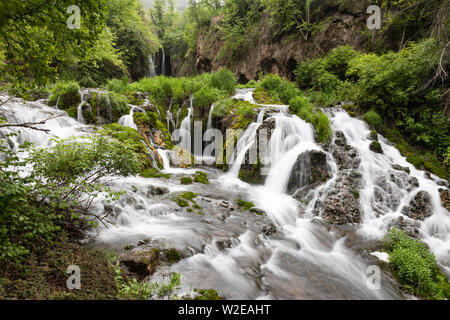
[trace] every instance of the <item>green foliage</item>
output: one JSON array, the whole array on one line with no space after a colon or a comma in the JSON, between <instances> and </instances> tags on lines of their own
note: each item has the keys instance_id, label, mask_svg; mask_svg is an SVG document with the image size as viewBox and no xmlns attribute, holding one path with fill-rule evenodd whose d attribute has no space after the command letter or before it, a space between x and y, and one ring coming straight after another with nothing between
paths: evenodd
<instances>
[{"instance_id":1,"label":"green foliage","mask_svg":"<svg viewBox=\"0 0 450 320\"><path fill-rule=\"evenodd\" d=\"M168 260L169 263L175 263L179 262L182 258L182 257L178 250L174 248L169 248L171 249L167 249L164 251Z\"/></svg>"},{"instance_id":2,"label":"green foliage","mask_svg":"<svg viewBox=\"0 0 450 320\"><path fill-rule=\"evenodd\" d=\"M141 174L142 177L147 178L161 178L170 179L171 175L169 174L165 174L159 171L158 169L154 168L147 168L149 169L145 169Z\"/></svg>"},{"instance_id":3,"label":"green foliage","mask_svg":"<svg viewBox=\"0 0 450 320\"><path fill-rule=\"evenodd\" d=\"M318 141L322 143L328 143L331 141L332 131L330 123L328 117L324 113L319 110L316 110L306 97L300 96L296 96L290 100L289 107L291 112L297 115L304 120L312 124L316 131Z\"/></svg>"},{"instance_id":4,"label":"green foliage","mask_svg":"<svg viewBox=\"0 0 450 320\"><path fill-rule=\"evenodd\" d=\"M116 268L115 270L116 274L116 281L118 293L120 299L146 300L155 299L171 298L175 290L181 287L181 275L178 273L172 273L169 277L169 282L155 282L139 281L135 278L131 279L132 280L126 278L121 275L120 269Z\"/></svg>"},{"instance_id":5,"label":"green foliage","mask_svg":"<svg viewBox=\"0 0 450 320\"><path fill-rule=\"evenodd\" d=\"M139 133L139 132L134 129L123 126L116 123L104 125L102 130L100 131L103 135L112 137L116 140L125 145L132 151L132 155L136 156L141 166L139 171L150 168L152 166L151 163L147 148L145 145L145 141Z\"/></svg>"},{"instance_id":6,"label":"green foliage","mask_svg":"<svg viewBox=\"0 0 450 320\"><path fill-rule=\"evenodd\" d=\"M253 207L255 206L254 203L247 201L241 200L243 199L238 199L237 202L238 206L242 209L244 210L248 210Z\"/></svg>"},{"instance_id":7,"label":"green foliage","mask_svg":"<svg viewBox=\"0 0 450 320\"><path fill-rule=\"evenodd\" d=\"M83 227L93 224L102 217L90 215L90 209L93 199L102 193L109 202L118 199L121 193L111 191L105 184L107 178L113 176L125 176L135 174L140 171L140 164L136 155L127 143L112 139L104 135L98 134L92 137L72 138L56 141L55 145L46 149L31 148L26 145L28 156L21 159L15 154L2 146L0 151L7 156L5 161L0 163L0 206L2 213L0 218L1 246L0 264L12 263L17 264L22 263L24 258L36 246L47 243L55 238L62 228L75 232L80 232ZM30 165L33 169L31 173L24 168Z\"/></svg>"},{"instance_id":8,"label":"green foliage","mask_svg":"<svg viewBox=\"0 0 450 320\"><path fill-rule=\"evenodd\" d=\"M73 54L84 60L92 51L100 37L105 26L105 2L90 0L83 2L83 12L81 24L79 29L69 29L66 22L70 16L67 12L67 8L75 3L71 0L62 0L54 3L46 1L32 0L14 1L2 1L0 19L0 31L1 43L7 43L5 50L5 59L8 63L1 66L0 75L8 74L15 87L28 87L41 86L56 78L58 66Z\"/></svg>"},{"instance_id":9,"label":"green foliage","mask_svg":"<svg viewBox=\"0 0 450 320\"><path fill-rule=\"evenodd\" d=\"M65 110L70 108L77 107L81 101L81 97L79 92L80 88L78 83L72 81L70 82L60 82L56 84L52 91L52 95L49 99L49 105L56 106L57 103L59 108Z\"/></svg>"},{"instance_id":10,"label":"green foliage","mask_svg":"<svg viewBox=\"0 0 450 320\"><path fill-rule=\"evenodd\" d=\"M227 69L224 69L224 68L213 74L211 76L211 86L229 94L233 94L235 90L236 85L236 81L232 72Z\"/></svg>"},{"instance_id":11,"label":"green foliage","mask_svg":"<svg viewBox=\"0 0 450 320\"><path fill-rule=\"evenodd\" d=\"M194 181L198 183L207 184L209 184L209 180L208 179L207 174L201 171L197 171L194 177Z\"/></svg>"},{"instance_id":12,"label":"green foliage","mask_svg":"<svg viewBox=\"0 0 450 320\"><path fill-rule=\"evenodd\" d=\"M323 4L322 2L309 0L289 0L283 1L267 0L266 10L271 15L272 19L271 23L274 25L276 31L274 36L279 36L292 33L295 34L299 34L306 40L321 29L320 16L320 10Z\"/></svg>"},{"instance_id":13,"label":"green foliage","mask_svg":"<svg viewBox=\"0 0 450 320\"><path fill-rule=\"evenodd\" d=\"M308 90L308 94L313 101L326 106L335 104L340 101L354 101L360 110L368 111L363 117L373 128L382 133L387 134L393 127L397 128L399 133L406 137L408 142L417 148L431 151L435 155L427 156L430 160L436 158L443 162L450 143L448 132L449 126L449 120L444 114L440 105L444 104L445 78L438 82L436 71L439 67L443 47L435 39L427 39L417 43L411 43L400 51L396 53L390 52L380 55L372 53L364 54L356 52L349 47L341 47L333 50L328 54L320 58L299 63L296 71L297 83L300 88ZM434 172L441 171L436 165L432 165Z\"/></svg>"},{"instance_id":14,"label":"green foliage","mask_svg":"<svg viewBox=\"0 0 450 320\"><path fill-rule=\"evenodd\" d=\"M450 285L447 279L440 271L437 265L435 256L429 250L425 244L417 240L411 238L405 233L399 229L393 228L388 233L383 240L384 247L390 256L390 265L395 275L410 293L426 298L435 299L440 299L449 298L450 290Z\"/></svg>"},{"instance_id":15,"label":"green foliage","mask_svg":"<svg viewBox=\"0 0 450 320\"><path fill-rule=\"evenodd\" d=\"M212 289L207 290L203 289L199 290L194 290L199 294L193 299L196 300L223 300L223 297L222 297L218 294L216 290Z\"/></svg>"},{"instance_id":16,"label":"green foliage","mask_svg":"<svg viewBox=\"0 0 450 320\"><path fill-rule=\"evenodd\" d=\"M184 185L192 184L193 182L192 178L190 177L182 177L180 180L181 184Z\"/></svg>"},{"instance_id":17,"label":"green foliage","mask_svg":"<svg viewBox=\"0 0 450 320\"><path fill-rule=\"evenodd\" d=\"M377 130L377 131L381 131L381 130L383 126L383 121L379 114L375 111L373 110L371 110L366 113L363 116L364 121L368 123L370 127Z\"/></svg>"},{"instance_id":18,"label":"green foliage","mask_svg":"<svg viewBox=\"0 0 450 320\"><path fill-rule=\"evenodd\" d=\"M278 75L269 74L262 80L258 83L258 87L263 89L267 91L272 99L276 100L280 100L283 104L288 104L291 99L301 93L295 86L294 84L286 80L282 79Z\"/></svg>"}]
</instances>

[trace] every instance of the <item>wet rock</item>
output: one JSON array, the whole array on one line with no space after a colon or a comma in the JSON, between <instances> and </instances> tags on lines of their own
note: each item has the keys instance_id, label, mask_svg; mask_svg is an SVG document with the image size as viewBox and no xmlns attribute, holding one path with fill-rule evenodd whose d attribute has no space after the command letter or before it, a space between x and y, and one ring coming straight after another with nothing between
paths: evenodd
<instances>
[{"instance_id":1,"label":"wet rock","mask_svg":"<svg viewBox=\"0 0 450 320\"><path fill-rule=\"evenodd\" d=\"M287 189L287 194L294 194L296 198L302 198L312 189L323 183L329 179L329 173L327 162L327 157L325 153L321 151L312 150L303 153L299 155L294 165L288 182Z\"/></svg>"},{"instance_id":2,"label":"wet rock","mask_svg":"<svg viewBox=\"0 0 450 320\"><path fill-rule=\"evenodd\" d=\"M402 214L403 214L413 219L422 221L424 220L433 214L432 210L431 197L429 193L425 191L421 191L417 193L417 194L407 207L406 205L402 210Z\"/></svg>"},{"instance_id":3,"label":"wet rock","mask_svg":"<svg viewBox=\"0 0 450 320\"><path fill-rule=\"evenodd\" d=\"M371 131L368 136L367 139L371 140L372 141L378 141L378 133L375 131Z\"/></svg>"},{"instance_id":4,"label":"wet rock","mask_svg":"<svg viewBox=\"0 0 450 320\"><path fill-rule=\"evenodd\" d=\"M270 223L262 226L262 232L265 236L269 236L277 232L276 226L274 224Z\"/></svg>"},{"instance_id":5,"label":"wet rock","mask_svg":"<svg viewBox=\"0 0 450 320\"><path fill-rule=\"evenodd\" d=\"M175 146L170 154L170 161L171 163L174 167L185 168L191 167L193 163L192 158L192 154L188 151L184 149L177 146Z\"/></svg>"},{"instance_id":6,"label":"wet rock","mask_svg":"<svg viewBox=\"0 0 450 320\"><path fill-rule=\"evenodd\" d=\"M256 214L257 215L266 215L266 212L263 210L259 208L253 207L254 208L250 208L249 211Z\"/></svg>"},{"instance_id":7,"label":"wet rock","mask_svg":"<svg viewBox=\"0 0 450 320\"><path fill-rule=\"evenodd\" d=\"M339 172L335 185L327 192L323 201L316 202L314 211L316 215L321 215L328 223L340 225L350 223L359 223L361 220L361 213L359 201L359 192L361 185L361 174L358 172L353 170L348 173Z\"/></svg>"},{"instance_id":8,"label":"wet rock","mask_svg":"<svg viewBox=\"0 0 450 320\"><path fill-rule=\"evenodd\" d=\"M135 276L140 279L143 279L154 274L159 265L161 260L164 258L162 254L162 250L158 248L151 248L147 250L135 251L128 251L122 255L119 261L119 265L125 272L129 276Z\"/></svg>"},{"instance_id":9,"label":"wet rock","mask_svg":"<svg viewBox=\"0 0 450 320\"><path fill-rule=\"evenodd\" d=\"M446 210L450 212L450 193L448 189L439 189L440 198L441 200L441 204Z\"/></svg>"},{"instance_id":10,"label":"wet rock","mask_svg":"<svg viewBox=\"0 0 450 320\"><path fill-rule=\"evenodd\" d=\"M147 189L146 196L149 198L151 198L151 196L160 196L166 194L167 194L170 192L168 188L167 187L155 186L149 186Z\"/></svg>"},{"instance_id":11,"label":"wet rock","mask_svg":"<svg viewBox=\"0 0 450 320\"><path fill-rule=\"evenodd\" d=\"M374 141L369 145L369 149L373 152L382 154L383 153L384 153L380 143L378 141Z\"/></svg>"},{"instance_id":12,"label":"wet rock","mask_svg":"<svg viewBox=\"0 0 450 320\"><path fill-rule=\"evenodd\" d=\"M400 216L400 217L395 220L395 222L389 227L396 227L402 230L407 233L410 237L418 238L419 234L420 225L417 221L413 221L405 219L404 217Z\"/></svg>"},{"instance_id":13,"label":"wet rock","mask_svg":"<svg viewBox=\"0 0 450 320\"><path fill-rule=\"evenodd\" d=\"M410 174L410 168L401 166L397 164L393 164L392 167L395 170L399 171L403 171L409 174Z\"/></svg>"},{"instance_id":14,"label":"wet rock","mask_svg":"<svg viewBox=\"0 0 450 320\"><path fill-rule=\"evenodd\" d=\"M223 250L228 249L232 247L232 243L231 240L227 239L223 239L225 240L220 240L216 241L216 244L217 248L221 251L225 251Z\"/></svg>"},{"instance_id":15,"label":"wet rock","mask_svg":"<svg viewBox=\"0 0 450 320\"><path fill-rule=\"evenodd\" d=\"M346 137L342 131L336 131L335 134L334 142L330 148L331 153L335 159L339 169L341 170L348 169L355 169L359 167L361 160L358 156L358 152L353 148L347 144Z\"/></svg>"}]
</instances>

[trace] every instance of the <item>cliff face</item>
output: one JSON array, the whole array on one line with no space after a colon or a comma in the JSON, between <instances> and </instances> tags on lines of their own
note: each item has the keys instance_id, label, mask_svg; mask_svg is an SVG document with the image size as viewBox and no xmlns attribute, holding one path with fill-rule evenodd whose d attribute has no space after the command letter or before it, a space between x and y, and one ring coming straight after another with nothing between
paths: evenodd
<instances>
[{"instance_id":1,"label":"cliff face","mask_svg":"<svg viewBox=\"0 0 450 320\"><path fill-rule=\"evenodd\" d=\"M232 62L226 51L219 55L224 45L218 26L222 20L221 16L213 18L210 27L201 31L197 43L197 53L189 59L174 64L176 75L186 75L190 69L198 74L217 70L222 67L226 67L233 71L240 82L245 82L251 79L257 79L260 72L277 74L293 80L293 73L298 62L319 56L338 46L349 44L359 50L365 49L370 42L370 35L367 31L366 21L369 16L366 12L367 8L366 1L357 2L352 1L353 3L344 9L338 5L326 7L323 11L323 28L307 39L300 36L285 36L278 39L274 37L274 30L267 24L268 18L263 16L259 24L257 37L248 35L251 39L244 50L246 52Z\"/></svg>"}]
</instances>

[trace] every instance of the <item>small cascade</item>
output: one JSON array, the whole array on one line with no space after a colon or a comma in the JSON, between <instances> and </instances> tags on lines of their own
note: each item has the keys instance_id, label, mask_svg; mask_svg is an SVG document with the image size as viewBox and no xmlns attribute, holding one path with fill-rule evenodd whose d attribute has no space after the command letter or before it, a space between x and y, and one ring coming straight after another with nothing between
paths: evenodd
<instances>
[{"instance_id":1,"label":"small cascade","mask_svg":"<svg viewBox=\"0 0 450 320\"><path fill-rule=\"evenodd\" d=\"M173 117L173 113L171 111L173 103L173 99L172 97L167 111L166 112L167 130L168 128L169 132L171 131L170 128L170 124L172 125L172 129L174 130L176 129L175 124Z\"/></svg>"},{"instance_id":2,"label":"small cascade","mask_svg":"<svg viewBox=\"0 0 450 320\"><path fill-rule=\"evenodd\" d=\"M138 129L134 121L133 115L135 106L130 105L130 113L127 115L121 117L118 122L119 124L136 130Z\"/></svg>"},{"instance_id":3,"label":"small cascade","mask_svg":"<svg viewBox=\"0 0 450 320\"><path fill-rule=\"evenodd\" d=\"M107 94L106 95L107 111L107 116L109 121L112 122L113 120L112 107L110 99L110 97L109 93Z\"/></svg>"},{"instance_id":4,"label":"small cascade","mask_svg":"<svg viewBox=\"0 0 450 320\"><path fill-rule=\"evenodd\" d=\"M57 99L56 106L55 104L55 108L59 110L59 104L61 96L60 94Z\"/></svg>"},{"instance_id":5,"label":"small cascade","mask_svg":"<svg viewBox=\"0 0 450 320\"><path fill-rule=\"evenodd\" d=\"M257 121L249 125L242 136L239 139L237 145L241 147L241 150L237 150L238 153L236 157L233 162L233 165L229 171L227 175L233 178L238 178L240 168L244 161L247 153L257 140L256 139L257 132L262 123L264 118L264 114L265 110L261 109L258 115Z\"/></svg>"},{"instance_id":6,"label":"small cascade","mask_svg":"<svg viewBox=\"0 0 450 320\"><path fill-rule=\"evenodd\" d=\"M181 122L180 129L181 144L179 144L180 147L190 152L191 152L191 139L190 141L191 136L192 120L194 110L193 109L193 96L191 96L190 100L190 104L188 109L188 113L185 119Z\"/></svg>"},{"instance_id":7,"label":"small cascade","mask_svg":"<svg viewBox=\"0 0 450 320\"><path fill-rule=\"evenodd\" d=\"M212 129L212 115L214 111L215 105L216 104L212 104L210 108L208 117L207 126L207 130Z\"/></svg>"},{"instance_id":8,"label":"small cascade","mask_svg":"<svg viewBox=\"0 0 450 320\"><path fill-rule=\"evenodd\" d=\"M149 77L153 78L154 77L156 76L155 66L153 56L151 55L149 55Z\"/></svg>"},{"instance_id":9,"label":"small cascade","mask_svg":"<svg viewBox=\"0 0 450 320\"><path fill-rule=\"evenodd\" d=\"M432 174L429 179L424 171L418 170L411 164L407 162L405 157L383 137L379 135L378 139L384 153L374 153L369 147L373 140L369 139L370 130L366 123L358 119L350 117L347 112L335 108L332 112L328 112L333 128L344 133L350 146L356 149L361 158L360 171L362 175L363 186L359 193L362 212L362 222L359 231L365 236L372 239L380 239L400 216L406 221L414 224L419 223L420 229L420 237L430 248L436 256L444 270L450 275L450 218L450 214L441 204L439 189L443 187L437 183L440 179ZM431 216L427 217L422 221L414 220L404 215L404 210L420 191L430 199ZM401 170L408 170L409 174Z\"/></svg>"},{"instance_id":10,"label":"small cascade","mask_svg":"<svg viewBox=\"0 0 450 320\"><path fill-rule=\"evenodd\" d=\"M80 90L80 93L81 101L77 108L77 121L84 124L85 122L84 116L83 115L83 106L86 102L86 96L88 95L88 91L86 90Z\"/></svg>"},{"instance_id":11,"label":"small cascade","mask_svg":"<svg viewBox=\"0 0 450 320\"><path fill-rule=\"evenodd\" d=\"M162 58L161 71L161 75L165 76L166 74L165 58L165 54L164 47L161 48L162 52Z\"/></svg>"}]
</instances>

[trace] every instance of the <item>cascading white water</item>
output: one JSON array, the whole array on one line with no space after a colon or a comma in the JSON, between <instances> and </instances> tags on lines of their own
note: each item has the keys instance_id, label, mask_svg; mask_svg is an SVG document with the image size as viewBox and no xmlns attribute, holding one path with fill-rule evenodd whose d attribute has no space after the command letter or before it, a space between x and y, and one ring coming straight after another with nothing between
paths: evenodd
<instances>
[{"instance_id":1,"label":"cascading white water","mask_svg":"<svg viewBox=\"0 0 450 320\"><path fill-rule=\"evenodd\" d=\"M135 106L131 106L130 104L130 113L127 115L121 117L118 122L121 125L137 130L137 127L134 121L133 115Z\"/></svg>"},{"instance_id":2,"label":"cascading white water","mask_svg":"<svg viewBox=\"0 0 450 320\"><path fill-rule=\"evenodd\" d=\"M272 133L268 153L269 165L265 185L252 186L237 179L241 163L224 175L215 169L204 168L210 179L210 185L195 184L182 187L177 176L173 179L147 179L140 177L130 177L111 183L114 190L126 190L128 194L116 204L114 213L111 217L117 227L111 228L99 228L97 242L122 248L125 244L133 244L143 239L163 240L182 251L189 257L172 266L171 271L181 272L184 278L195 287L216 288L227 298L248 299L262 298L287 299L399 299L403 297L395 285L383 276L381 290L372 290L367 287L367 267L370 263L359 252L349 248L344 238L328 230L333 226L324 226L322 220L311 213L315 202L334 181L337 168L332 156L315 143L312 126L297 117L288 114L285 106L278 106L278 111L271 116L275 121L275 129ZM357 149L362 161L359 169L364 181L360 196L363 218L358 232L368 238L380 239L391 221L400 214L401 207L409 202L419 190L426 190L432 197L434 214L421 224L421 237L431 248L442 265L448 268L450 233L449 214L440 204L437 184L407 163L397 150L380 136L380 142L384 150L384 155L375 154L368 149L367 135L369 130L363 122L350 117L344 111L330 114L333 128L344 132L350 145ZM50 146L52 138L85 134L88 129L70 117L63 111L56 111L40 102L24 104L17 99L1 107L8 111L8 122L38 121L60 113L62 117L48 121L43 127L50 129L52 134L24 129L16 130L19 134L14 144L29 140L40 146ZM311 150L320 150L326 153L332 177L328 182L314 190L314 198L307 207L285 193L286 184L299 154ZM419 189L409 192L399 187L392 191L400 201L399 209L392 211L387 210L385 215L377 215L373 209L377 176L388 176L393 163L410 168L412 176L419 180ZM204 215L183 212L172 200L172 195L157 197L148 194L150 187L166 187L170 192L191 191L199 194L198 202L203 206ZM231 215L222 211L223 199L232 202L238 197L247 198L266 213L266 217L235 210ZM195 173L198 169L170 168L170 150L158 150L163 162L165 172L186 175ZM274 237L266 237L261 234L261 226L272 221L278 231ZM135 128L132 107L130 113L119 120L121 124ZM263 105L257 120L246 129L257 131L264 119ZM237 92L236 98L253 101L251 88ZM247 146L255 138L249 133L241 137L241 144ZM191 117L187 116L181 126L190 130ZM218 242L230 241L225 248L219 249ZM101 201L95 206L99 210L103 209ZM202 203L203 194L208 199ZM193 110L192 98L189 109Z\"/></svg>"},{"instance_id":3,"label":"cascading white water","mask_svg":"<svg viewBox=\"0 0 450 320\"><path fill-rule=\"evenodd\" d=\"M167 128L169 131L170 132L171 132L171 128L170 125L172 125L172 129L174 130L176 129L175 122L173 118L173 114L171 111L173 103L173 99L171 99L169 106L166 112Z\"/></svg>"},{"instance_id":4,"label":"cascading white water","mask_svg":"<svg viewBox=\"0 0 450 320\"><path fill-rule=\"evenodd\" d=\"M161 48L162 52L162 60L161 71L161 75L165 76L166 74L165 56L165 52L163 47Z\"/></svg>"},{"instance_id":5,"label":"cascading white water","mask_svg":"<svg viewBox=\"0 0 450 320\"><path fill-rule=\"evenodd\" d=\"M370 130L364 122L358 119L350 117L344 110L329 113L333 129L342 131L346 136L349 144L357 150L361 158L360 170L363 178L363 187L360 193L360 203L363 213L362 223L359 231L365 236L372 239L380 239L396 219L401 216L408 221L410 219L402 214L402 208L410 202L419 191L425 191L431 195L433 215L421 223L420 234L423 241L427 243L445 270L450 276L450 214L441 205L439 190L440 186L434 181L427 178L424 171L418 170L403 157L397 149L381 136L379 136L379 142L383 150L383 154L374 153L368 148L372 141L368 138ZM405 190L402 185L391 181L391 175L395 172L391 165L398 165L409 168L410 172L409 176L417 178L420 187L412 191ZM383 195L381 200L376 195L383 191L379 185L380 181L386 181L390 189L389 194ZM398 205L395 209L387 203L385 197L393 198ZM439 177L433 177L437 182Z\"/></svg>"},{"instance_id":6,"label":"cascading white water","mask_svg":"<svg viewBox=\"0 0 450 320\"><path fill-rule=\"evenodd\" d=\"M156 76L155 66L153 56L151 55L149 55L149 77L153 78L154 77Z\"/></svg>"},{"instance_id":7,"label":"cascading white water","mask_svg":"<svg viewBox=\"0 0 450 320\"><path fill-rule=\"evenodd\" d=\"M190 104L188 109L188 113L181 123L180 127L180 131L181 143L179 143L179 146L184 149L190 152L191 152L191 135L192 121L193 111L194 113L193 106L193 96L191 96L190 100Z\"/></svg>"},{"instance_id":8,"label":"cascading white water","mask_svg":"<svg viewBox=\"0 0 450 320\"><path fill-rule=\"evenodd\" d=\"M207 130L212 129L212 115L214 111L215 105L216 104L212 104L209 111L207 125Z\"/></svg>"},{"instance_id":9,"label":"cascading white water","mask_svg":"<svg viewBox=\"0 0 450 320\"><path fill-rule=\"evenodd\" d=\"M80 93L81 101L77 108L77 121L81 123L85 123L85 120L83 114L83 106L86 102L85 97L86 99L87 90L80 90Z\"/></svg>"},{"instance_id":10,"label":"cascading white water","mask_svg":"<svg viewBox=\"0 0 450 320\"><path fill-rule=\"evenodd\" d=\"M265 109L261 109L258 114L257 121L249 125L243 134L239 139L238 144L238 153L235 159L234 159L232 167L229 171L227 176L234 178L238 178L239 171L247 153L254 144L255 143L258 129L263 121Z\"/></svg>"}]
</instances>

